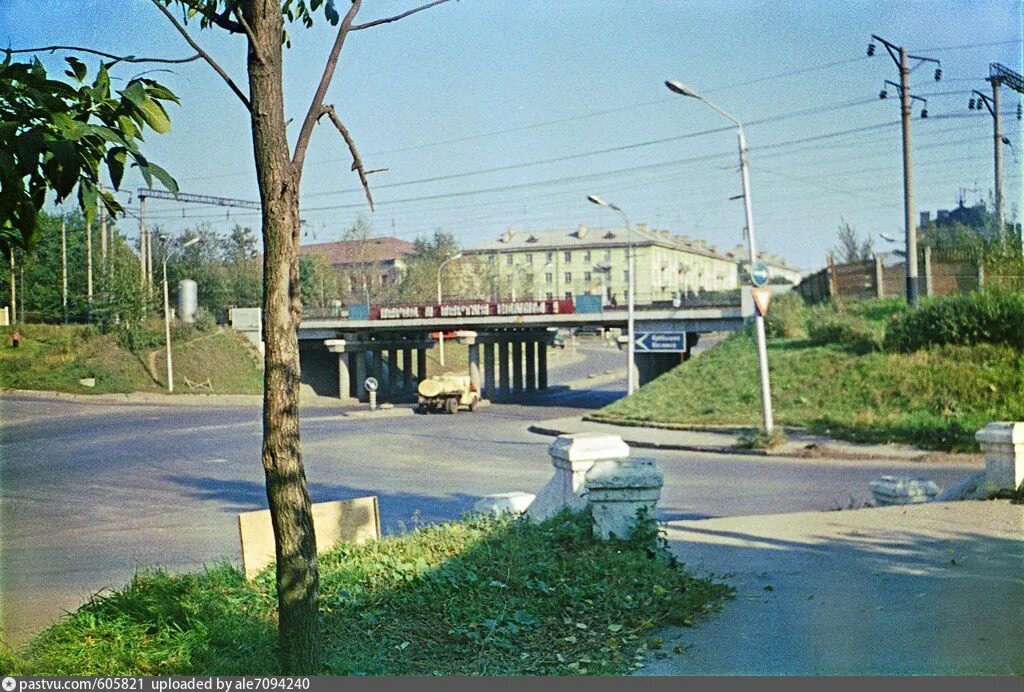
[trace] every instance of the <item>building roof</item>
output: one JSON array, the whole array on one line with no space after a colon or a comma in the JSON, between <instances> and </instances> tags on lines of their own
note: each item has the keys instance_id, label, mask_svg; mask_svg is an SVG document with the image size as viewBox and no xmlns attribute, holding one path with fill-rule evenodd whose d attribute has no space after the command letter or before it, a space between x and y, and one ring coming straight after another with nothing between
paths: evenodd
<instances>
[{"instance_id":1,"label":"building roof","mask_svg":"<svg viewBox=\"0 0 1024 692\"><path fill-rule=\"evenodd\" d=\"M758 253L759 260L771 266L791 271L803 272L803 270L789 265L784 258L762 251ZM726 253L726 256L736 261L743 262L749 262L749 251L746 245L738 244L733 249Z\"/></svg>"},{"instance_id":2,"label":"building roof","mask_svg":"<svg viewBox=\"0 0 1024 692\"><path fill-rule=\"evenodd\" d=\"M299 256L323 255L332 265L340 265L391 262L415 254L415 247L413 243L392 237L310 244L299 246Z\"/></svg>"},{"instance_id":3,"label":"building roof","mask_svg":"<svg viewBox=\"0 0 1024 692\"><path fill-rule=\"evenodd\" d=\"M510 228L495 239L481 243L465 251L467 253L482 253L507 251L558 250L626 246L630 240L629 234L625 228L618 227L602 228L592 228L581 224L575 228L538 231L524 231ZM638 246L655 245L727 261L731 259L721 254L712 246L704 242L671 236L666 230L649 230L644 223L633 226L633 243Z\"/></svg>"}]
</instances>

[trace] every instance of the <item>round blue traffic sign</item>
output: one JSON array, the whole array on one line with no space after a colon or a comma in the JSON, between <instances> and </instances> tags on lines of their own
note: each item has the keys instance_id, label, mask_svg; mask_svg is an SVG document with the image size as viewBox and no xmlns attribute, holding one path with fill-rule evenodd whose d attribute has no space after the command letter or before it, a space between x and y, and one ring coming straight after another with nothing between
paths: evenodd
<instances>
[{"instance_id":1,"label":"round blue traffic sign","mask_svg":"<svg viewBox=\"0 0 1024 692\"><path fill-rule=\"evenodd\" d=\"M753 264L750 274L752 284L759 287L767 284L769 279L769 270L767 264L759 261Z\"/></svg>"}]
</instances>

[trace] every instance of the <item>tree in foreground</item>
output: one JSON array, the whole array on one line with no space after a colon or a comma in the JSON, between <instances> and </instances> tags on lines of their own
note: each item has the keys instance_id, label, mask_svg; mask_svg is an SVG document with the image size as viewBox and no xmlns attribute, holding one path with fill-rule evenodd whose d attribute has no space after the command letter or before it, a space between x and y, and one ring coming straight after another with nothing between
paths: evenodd
<instances>
[{"instance_id":1,"label":"tree in foreground","mask_svg":"<svg viewBox=\"0 0 1024 692\"><path fill-rule=\"evenodd\" d=\"M250 114L255 164L262 211L263 263L263 332L265 356L262 457L276 550L279 643L283 667L291 673L316 672L321 666L318 609L318 566L309 495L301 456L298 405L300 376L297 331L302 309L298 248L300 240L299 193L304 162L313 128L325 117L337 129L353 157L352 170L357 173L372 211L373 203L367 179L368 174L353 139L333 105L324 102L348 34L403 19L448 0L435 0L393 16L356 24L364 0L353 0L342 17L330 0L151 0L179 34L224 81ZM299 124L293 149L289 146L283 84L283 48L289 43L287 25L298 22L309 28L320 9L327 20L339 28L308 110ZM247 48L247 94L188 32L188 24L198 22L200 29L218 29L243 38Z\"/></svg>"}]
</instances>

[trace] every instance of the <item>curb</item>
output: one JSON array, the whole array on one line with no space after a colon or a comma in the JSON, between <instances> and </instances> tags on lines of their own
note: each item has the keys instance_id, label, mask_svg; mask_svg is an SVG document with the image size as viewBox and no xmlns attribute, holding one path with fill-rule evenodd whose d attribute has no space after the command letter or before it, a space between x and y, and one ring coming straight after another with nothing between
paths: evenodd
<instances>
[{"instance_id":1,"label":"curb","mask_svg":"<svg viewBox=\"0 0 1024 692\"><path fill-rule=\"evenodd\" d=\"M631 447L646 449L658 449L676 451L690 451L704 453L754 456L766 458L776 457L810 459L822 458L855 461L891 461L911 464L933 462L954 458L961 463L977 461L981 455L956 454L915 450L910 454L889 454L874 452L861 452L843 447L834 447L828 442L813 442L793 441L773 450L744 448L731 445L707 445L676 443L659 443L638 439L627 439L628 430L624 430L622 436L625 443ZM552 437L571 433L537 424L530 424L526 430L535 434ZM637 430L640 426L628 426Z\"/></svg>"}]
</instances>

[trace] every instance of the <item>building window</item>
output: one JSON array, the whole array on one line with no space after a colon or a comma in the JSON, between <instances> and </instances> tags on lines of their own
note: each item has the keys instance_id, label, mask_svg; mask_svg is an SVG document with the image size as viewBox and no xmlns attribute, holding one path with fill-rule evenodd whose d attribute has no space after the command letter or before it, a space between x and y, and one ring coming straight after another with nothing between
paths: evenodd
<instances>
[{"instance_id":1,"label":"building window","mask_svg":"<svg viewBox=\"0 0 1024 692\"><path fill-rule=\"evenodd\" d=\"M570 284L572 280L572 276L571 272L565 272L564 277L565 282Z\"/></svg>"},{"instance_id":2,"label":"building window","mask_svg":"<svg viewBox=\"0 0 1024 692\"><path fill-rule=\"evenodd\" d=\"M588 250L584 252L584 262L586 263L590 263L591 261L591 252L592 251Z\"/></svg>"},{"instance_id":3,"label":"building window","mask_svg":"<svg viewBox=\"0 0 1024 692\"><path fill-rule=\"evenodd\" d=\"M533 255L528 253L525 257L526 264L533 264Z\"/></svg>"},{"instance_id":4,"label":"building window","mask_svg":"<svg viewBox=\"0 0 1024 692\"><path fill-rule=\"evenodd\" d=\"M586 283L590 283L592 279L592 273L590 272L585 272L584 275L584 280Z\"/></svg>"},{"instance_id":5,"label":"building window","mask_svg":"<svg viewBox=\"0 0 1024 692\"><path fill-rule=\"evenodd\" d=\"M514 258L511 254L507 256L507 260L506 262L508 266L512 266L514 262Z\"/></svg>"},{"instance_id":6,"label":"building window","mask_svg":"<svg viewBox=\"0 0 1024 692\"><path fill-rule=\"evenodd\" d=\"M489 262L492 264L494 264L495 263L497 258L496 255L491 255L489 258Z\"/></svg>"},{"instance_id":7,"label":"building window","mask_svg":"<svg viewBox=\"0 0 1024 692\"><path fill-rule=\"evenodd\" d=\"M604 253L604 261L608 262L609 261L611 260L611 251L609 250L605 250Z\"/></svg>"},{"instance_id":8,"label":"building window","mask_svg":"<svg viewBox=\"0 0 1024 692\"><path fill-rule=\"evenodd\" d=\"M553 262L554 258L554 252L549 250L546 254L546 262L550 263Z\"/></svg>"},{"instance_id":9,"label":"building window","mask_svg":"<svg viewBox=\"0 0 1024 692\"><path fill-rule=\"evenodd\" d=\"M570 251L565 251L564 254L564 261L567 263L571 262L572 254Z\"/></svg>"},{"instance_id":10,"label":"building window","mask_svg":"<svg viewBox=\"0 0 1024 692\"><path fill-rule=\"evenodd\" d=\"M553 282L553 274L549 272L545 274L545 283L550 284Z\"/></svg>"},{"instance_id":11,"label":"building window","mask_svg":"<svg viewBox=\"0 0 1024 692\"><path fill-rule=\"evenodd\" d=\"M547 292L546 295L546 299L548 300L552 300L553 298L553 293L551 292Z\"/></svg>"},{"instance_id":12,"label":"building window","mask_svg":"<svg viewBox=\"0 0 1024 692\"><path fill-rule=\"evenodd\" d=\"M629 276L629 270L627 269L626 271L625 269L623 273L624 279L627 283L628 282L630 277Z\"/></svg>"},{"instance_id":13,"label":"building window","mask_svg":"<svg viewBox=\"0 0 1024 692\"><path fill-rule=\"evenodd\" d=\"M513 276L512 275L508 275L507 277L506 275L506 281L508 284L512 284L513 280Z\"/></svg>"},{"instance_id":14,"label":"building window","mask_svg":"<svg viewBox=\"0 0 1024 692\"><path fill-rule=\"evenodd\" d=\"M565 294L565 299L568 300L572 300L573 296L571 291L566 291Z\"/></svg>"}]
</instances>

